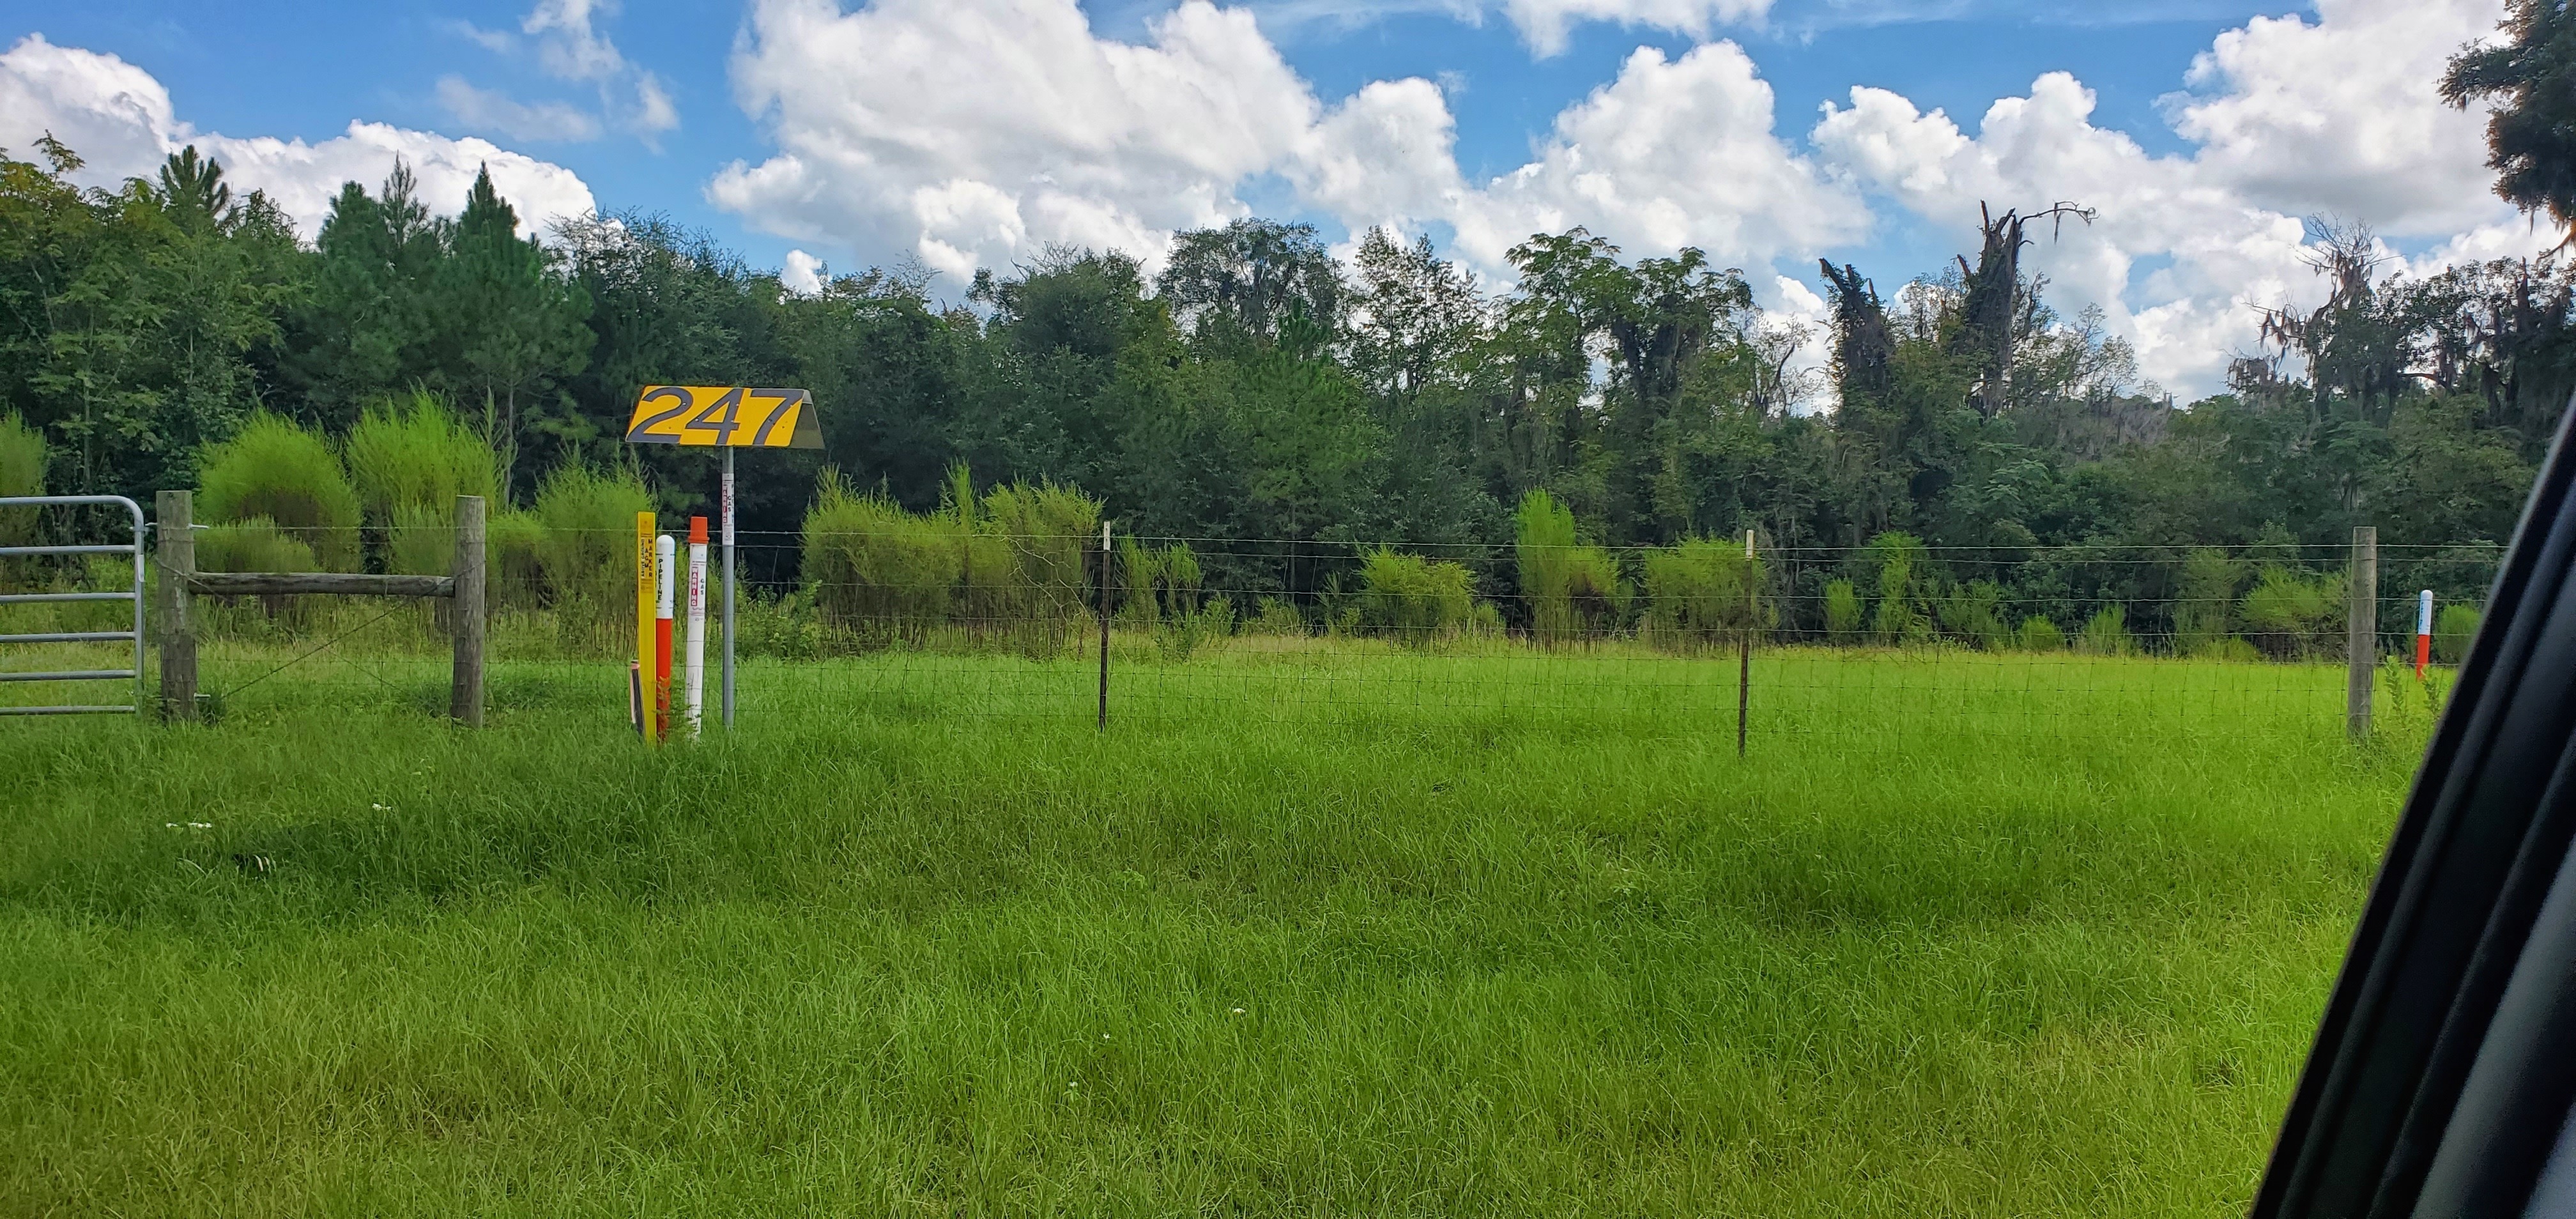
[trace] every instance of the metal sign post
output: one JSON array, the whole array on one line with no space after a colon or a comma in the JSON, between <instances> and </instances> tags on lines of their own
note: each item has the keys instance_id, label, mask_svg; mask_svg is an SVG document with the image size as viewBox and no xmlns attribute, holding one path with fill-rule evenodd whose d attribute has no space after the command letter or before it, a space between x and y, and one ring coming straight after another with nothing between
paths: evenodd
<instances>
[{"instance_id":1,"label":"metal sign post","mask_svg":"<svg viewBox=\"0 0 2576 1219\"><path fill-rule=\"evenodd\" d=\"M808 390L730 386L644 386L637 399L626 438L629 443L721 448L723 452L720 503L724 580L720 697L722 722L729 728L735 723L735 621L737 577L734 450L741 448L822 448L819 424Z\"/></svg>"}]
</instances>

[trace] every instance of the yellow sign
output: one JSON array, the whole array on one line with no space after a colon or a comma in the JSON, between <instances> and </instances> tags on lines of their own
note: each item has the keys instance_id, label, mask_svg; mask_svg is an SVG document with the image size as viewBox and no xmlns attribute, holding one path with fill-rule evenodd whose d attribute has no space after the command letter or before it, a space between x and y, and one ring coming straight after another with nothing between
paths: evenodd
<instances>
[{"instance_id":1,"label":"yellow sign","mask_svg":"<svg viewBox=\"0 0 2576 1219\"><path fill-rule=\"evenodd\" d=\"M822 440L809 393L803 389L665 385L645 387L639 395L626 438L631 443L718 447L822 448Z\"/></svg>"}]
</instances>

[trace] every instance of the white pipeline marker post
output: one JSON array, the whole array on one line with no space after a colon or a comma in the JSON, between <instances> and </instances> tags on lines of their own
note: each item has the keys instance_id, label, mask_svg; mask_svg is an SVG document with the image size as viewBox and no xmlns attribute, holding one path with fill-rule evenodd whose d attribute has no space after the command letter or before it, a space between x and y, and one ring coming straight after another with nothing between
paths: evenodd
<instances>
[{"instance_id":1,"label":"white pipeline marker post","mask_svg":"<svg viewBox=\"0 0 2576 1219\"><path fill-rule=\"evenodd\" d=\"M656 537L656 577L657 583L655 709L661 739L668 741L671 727L675 595L676 565L676 541L671 535L663 534Z\"/></svg>"},{"instance_id":2,"label":"white pipeline marker post","mask_svg":"<svg viewBox=\"0 0 2576 1219\"><path fill-rule=\"evenodd\" d=\"M2419 593L2417 634L2416 641L2416 674L2420 682L2424 680L2429 662L2433 621L2434 592L2426 588Z\"/></svg>"},{"instance_id":3,"label":"white pipeline marker post","mask_svg":"<svg viewBox=\"0 0 2576 1219\"><path fill-rule=\"evenodd\" d=\"M687 591L684 654L685 717L689 734L693 739L700 733L704 698L704 676L708 550L707 521L703 516L691 517L689 549L689 583Z\"/></svg>"}]
</instances>

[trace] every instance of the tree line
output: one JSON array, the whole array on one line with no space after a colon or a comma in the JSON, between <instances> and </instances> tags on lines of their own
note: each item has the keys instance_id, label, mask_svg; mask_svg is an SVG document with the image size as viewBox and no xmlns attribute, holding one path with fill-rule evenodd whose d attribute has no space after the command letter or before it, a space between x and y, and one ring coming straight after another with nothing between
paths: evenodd
<instances>
[{"instance_id":1,"label":"tree line","mask_svg":"<svg viewBox=\"0 0 2576 1219\"><path fill-rule=\"evenodd\" d=\"M1192 540L1208 585L1310 605L1348 586L1383 544L1459 561L1489 597L1517 591L1516 515L1541 491L1570 517L1575 541L1613 555L1754 531L1765 548L1807 557L1781 569L1783 603L1823 616L1833 580L1874 587L1891 555L1922 552L1929 597L1984 583L2077 629L2106 604L2172 602L2193 548L2233 548L2242 592L2263 565L2322 568L2355 524L2372 524L2403 563L2391 583L2478 594L2573 386L2570 267L2556 257L2457 267L2427 278L2384 274L2367 231L2327 228L2317 246L2327 303L2265 316L2263 349L2236 354L2224 393L2181 405L2139 378L2133 353L2094 310L2061 316L2020 260L2048 226L2088 221L2072 206L1980 216L1981 244L1942 272L1883 287L1854 266L1818 266L1830 313L1830 367L1802 374L1793 359L1809 336L1758 312L1744 277L1694 249L1635 255L1581 229L1534 235L1509 253L1515 282L1498 290L1418 241L1370 231L1345 265L1309 226L1255 218L1179 235L1154 274L1132 252L1060 249L977 275L962 302L937 301L926 273L881 267L798 292L705 236L646 213L573 220L536 240L482 176L452 219L436 214L408 172L344 187L309 245L263 195L237 197L194 148L113 190L75 186L78 153L47 137L31 162L0 156L0 404L44 439L41 481L50 491L134 493L198 485L202 456L268 415L341 439L389 402L441 401L493 450L499 498L530 506L549 471L630 472L665 511L705 511L714 471L704 454L621 443L638 387L665 382L802 386L814 392L826 448L744 461L744 528L778 535L763 574L793 576L799 530L820 489L921 514L993 487L1079 491L1129 535Z\"/></svg>"}]
</instances>

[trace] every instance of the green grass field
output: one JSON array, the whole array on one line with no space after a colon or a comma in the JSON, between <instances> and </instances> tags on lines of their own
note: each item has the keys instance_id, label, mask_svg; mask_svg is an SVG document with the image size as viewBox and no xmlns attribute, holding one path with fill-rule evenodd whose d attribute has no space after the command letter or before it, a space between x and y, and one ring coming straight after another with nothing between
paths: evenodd
<instances>
[{"instance_id":1,"label":"green grass field","mask_svg":"<svg viewBox=\"0 0 2576 1219\"><path fill-rule=\"evenodd\" d=\"M1752 756L1733 755L1733 657L1419 656L1249 643L1179 665L1121 656L1112 730L1092 730L1089 663L904 655L747 669L740 732L648 755L622 725L622 674L603 664L501 663L486 731L441 726L444 667L427 657L311 661L232 695L210 727L1 720L0 1214L982 1214L2227 1215L2248 1199L2421 741L2420 708L2358 748L2340 736L2340 669L2108 659L1768 654L1758 662ZM294 651L216 647L206 686L231 690Z\"/></svg>"}]
</instances>

